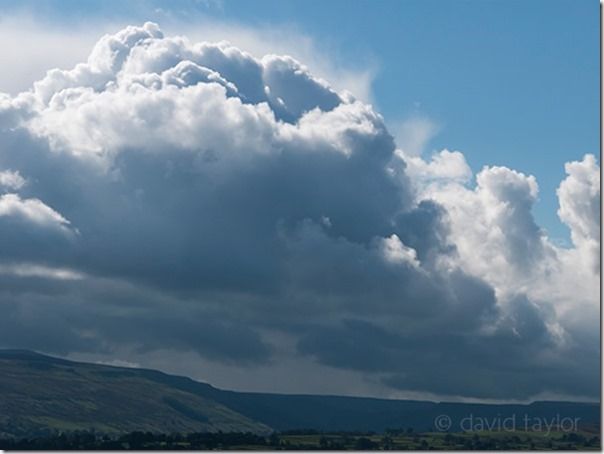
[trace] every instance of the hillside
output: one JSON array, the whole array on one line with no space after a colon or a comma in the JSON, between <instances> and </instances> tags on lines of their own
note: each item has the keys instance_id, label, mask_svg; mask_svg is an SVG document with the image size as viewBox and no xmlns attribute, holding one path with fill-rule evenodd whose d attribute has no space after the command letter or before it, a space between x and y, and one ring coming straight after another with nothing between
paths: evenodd
<instances>
[{"instance_id":1,"label":"hillside","mask_svg":"<svg viewBox=\"0 0 604 454\"><path fill-rule=\"evenodd\" d=\"M268 432L269 428L242 415L209 398L183 391L152 377L162 374L151 371L72 362L23 351L1 351L0 356L0 435L19 436L29 434L43 433L50 429L65 431L94 429L98 431L113 433L139 430L157 432L243 431Z\"/></svg>"},{"instance_id":2,"label":"hillside","mask_svg":"<svg viewBox=\"0 0 604 454\"><path fill-rule=\"evenodd\" d=\"M412 428L417 431L434 431L434 418L445 414L452 420L451 431L459 430L459 422L465 418L501 419L515 415L518 425L524 417L550 421L563 417L577 418L582 427L599 427L599 404L560 402L537 402L527 405L498 405L453 403L310 395L288 395L226 391L183 377L174 376L151 370L72 362L26 351L0 350L0 435L19 436L56 430L94 429L103 432L114 433L138 430L164 433L179 432L231 431L265 433L274 430L312 429L326 431L383 431L389 428Z\"/></svg>"}]
</instances>

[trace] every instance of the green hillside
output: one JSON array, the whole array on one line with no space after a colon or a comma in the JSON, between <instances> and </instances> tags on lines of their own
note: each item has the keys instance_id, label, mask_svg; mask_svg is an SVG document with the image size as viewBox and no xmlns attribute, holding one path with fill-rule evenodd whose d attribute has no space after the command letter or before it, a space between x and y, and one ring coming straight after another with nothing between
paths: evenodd
<instances>
[{"instance_id":1,"label":"green hillside","mask_svg":"<svg viewBox=\"0 0 604 454\"><path fill-rule=\"evenodd\" d=\"M156 372L91 364L69 362L29 352L13 351L0 352L0 436L19 436L46 433L50 430L70 431L94 429L101 432L120 433L137 430L156 432L188 432L247 431L262 433L270 431L268 427L238 413L211 399L190 393L152 379Z\"/></svg>"}]
</instances>

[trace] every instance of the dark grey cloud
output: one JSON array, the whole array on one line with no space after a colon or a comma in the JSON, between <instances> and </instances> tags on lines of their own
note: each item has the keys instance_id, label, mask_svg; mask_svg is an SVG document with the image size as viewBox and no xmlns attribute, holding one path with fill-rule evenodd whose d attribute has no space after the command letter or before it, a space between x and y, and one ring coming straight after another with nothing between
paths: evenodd
<instances>
[{"instance_id":1,"label":"dark grey cloud","mask_svg":"<svg viewBox=\"0 0 604 454\"><path fill-rule=\"evenodd\" d=\"M576 337L583 320L566 325L548 299L536 298L515 288L503 297L496 284L465 261L467 246L460 239L455 207L420 196L380 116L370 107L334 90L290 57L267 56L260 60L228 44L191 44L180 38L166 38L153 23L101 38L87 62L69 71L53 70L29 92L0 100L0 172L23 177L23 184L4 186L0 208L0 310L6 315L0 322L0 344L64 354L95 353L108 357L127 348L143 357L150 352L194 352L207 361L250 369L272 366L283 357L361 373L380 381L385 389L490 398L523 398L544 392L597 396L592 363L598 357L589 337ZM553 255L529 212L536 196L529 181L504 169L480 175L479 190L457 189L466 203L472 196L501 209L493 219L509 243L506 258L524 270ZM580 369L573 383L566 372L569 359ZM476 247L490 248L490 242L471 237Z\"/></svg>"}]
</instances>

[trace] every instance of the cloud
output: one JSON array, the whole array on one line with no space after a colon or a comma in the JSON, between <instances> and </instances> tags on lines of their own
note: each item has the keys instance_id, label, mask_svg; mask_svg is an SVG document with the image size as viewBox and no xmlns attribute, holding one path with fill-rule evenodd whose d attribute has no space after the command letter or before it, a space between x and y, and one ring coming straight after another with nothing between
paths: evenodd
<instances>
[{"instance_id":1,"label":"cloud","mask_svg":"<svg viewBox=\"0 0 604 454\"><path fill-rule=\"evenodd\" d=\"M527 398L540 393L597 396L593 318L570 315L558 305L568 297L554 280L569 281L583 249L561 250L552 245L530 214L539 190L535 178L504 167L486 167L476 177L476 187L462 153L444 150L427 161L398 149L381 116L372 107L331 83L291 56L272 53L257 57L227 42L201 42L165 35L155 23L144 23L101 37L86 60L67 70L52 70L25 92L0 98L0 168L27 181L0 197L0 306L7 316L0 324L0 343L64 354L82 354L109 361L116 352L128 352L128 360L141 364L158 355L195 355L220 370L239 370L242 376L278 369L279 361L338 372L332 376L362 377L381 393L412 393L500 399ZM560 191L566 220L579 232L588 224L580 204L568 205L567 198L583 197L595 188L575 166ZM571 305L594 311L593 278ZM573 382L568 378L568 364L576 365ZM441 379L444 370L452 378L444 385Z\"/></svg>"},{"instance_id":2,"label":"cloud","mask_svg":"<svg viewBox=\"0 0 604 454\"><path fill-rule=\"evenodd\" d=\"M63 216L37 199L21 199L18 194L9 193L0 196L0 217L8 217L17 218L40 226L64 230L69 223Z\"/></svg>"},{"instance_id":3,"label":"cloud","mask_svg":"<svg viewBox=\"0 0 604 454\"><path fill-rule=\"evenodd\" d=\"M417 253L414 249L404 245L396 234L392 234L391 236L382 240L382 248L385 258L389 261L395 263L403 263L407 262L418 266L417 257Z\"/></svg>"},{"instance_id":4,"label":"cloud","mask_svg":"<svg viewBox=\"0 0 604 454\"><path fill-rule=\"evenodd\" d=\"M379 69L379 62L372 56L358 55L353 63L338 57L338 48L331 43L324 40L318 41L291 23L281 26L274 24L270 26L252 27L238 23L198 17L194 22L183 24L182 20L168 20L164 28L175 34L183 34L192 40L216 42L227 41L234 46L245 50L257 57L268 55L286 55L304 63L315 76L326 80L339 92L347 91L366 103L374 103L372 85Z\"/></svg>"},{"instance_id":5,"label":"cloud","mask_svg":"<svg viewBox=\"0 0 604 454\"><path fill-rule=\"evenodd\" d=\"M273 54L290 56L307 65L313 74L328 81L339 91L347 90L364 102L373 102L372 85L378 69L378 65L374 58L359 56L356 65L349 66L340 58L334 59L338 49L326 42L319 42L303 31L290 24L286 26L251 27L241 23L224 21L195 10L178 11L158 8L151 13L147 6L135 14L146 17L151 14L161 20L164 29L172 35L184 35L197 42L227 42L257 57ZM99 37L127 26L122 19L117 19L114 13L88 21L81 17L66 24L53 24L40 10L24 8L4 15L0 20L0 38L6 42L18 42L20 46L3 46L0 50L0 61L3 67L10 67L12 71L5 71L0 74L0 91L14 95L30 88L32 83L43 78L48 70L71 67L86 60ZM128 5L136 10L136 5Z\"/></svg>"},{"instance_id":6,"label":"cloud","mask_svg":"<svg viewBox=\"0 0 604 454\"><path fill-rule=\"evenodd\" d=\"M5 171L0 171L0 186L5 188L10 189L18 190L26 184L26 180L20 175L18 171L13 171L7 170Z\"/></svg>"},{"instance_id":7,"label":"cloud","mask_svg":"<svg viewBox=\"0 0 604 454\"><path fill-rule=\"evenodd\" d=\"M557 191L560 204L558 214L561 220L570 227L573 244L579 249L586 249L588 257L593 267L599 272L600 248L599 238L600 232L600 170L593 155L585 155L582 161L569 162L564 166L568 176L561 183Z\"/></svg>"},{"instance_id":8,"label":"cloud","mask_svg":"<svg viewBox=\"0 0 604 454\"><path fill-rule=\"evenodd\" d=\"M569 176L562 182L558 191L561 219L568 224L575 233L573 237L575 248L562 248L551 242L546 232L537 225L532 214L532 208L538 197L538 186L535 177L503 167L486 167L476 175L476 187L470 187L468 181L460 180L452 173L449 178L441 179L422 176L416 182L420 198L437 202L446 210L450 233L449 240L455 245L457 256L448 259L468 273L481 279L494 288L502 316L499 327L507 325L512 329L513 338L529 338L539 332L542 343L537 352L530 353L537 357L557 351L560 356L557 361L584 361L589 354L594 359L598 350L597 333L599 329L599 270L598 266L599 246L599 168L593 155L587 155L579 162L567 163L566 169ZM591 371L583 378L592 388L597 372L595 368L584 363ZM560 370L559 378L570 383L573 379ZM550 387L560 394L565 394L558 382ZM522 355L517 351L513 356L517 361ZM420 166L427 167L425 160Z\"/></svg>"},{"instance_id":9,"label":"cloud","mask_svg":"<svg viewBox=\"0 0 604 454\"><path fill-rule=\"evenodd\" d=\"M406 170L408 175L419 184L424 185L440 181L446 183L453 181L461 183L469 183L472 177L472 172L462 153L458 151L450 151L446 149L434 154L429 161L425 161L421 156L406 152L402 150L397 150L397 152L407 165Z\"/></svg>"},{"instance_id":10,"label":"cloud","mask_svg":"<svg viewBox=\"0 0 604 454\"><path fill-rule=\"evenodd\" d=\"M84 276L80 273L72 270L67 269L53 268L41 265L21 264L14 265L0 265L0 274L12 275L12 276L28 278L29 277L33 277L64 280L76 280L83 279Z\"/></svg>"},{"instance_id":11,"label":"cloud","mask_svg":"<svg viewBox=\"0 0 604 454\"><path fill-rule=\"evenodd\" d=\"M517 283L522 282L527 275L538 268L544 256L551 252L551 246L546 242L545 232L538 227L533 218L531 211L537 197L538 187L535 178L504 167L486 167L476 175L476 185L473 189L466 184L469 178L459 179L454 171L447 177L438 179L431 178L418 180L422 190L421 197L436 201L446 209L450 223L451 239L455 245L462 267L475 275L485 279L502 293L521 288ZM458 154L455 159L462 161L461 168L467 166L462 154Z\"/></svg>"}]
</instances>

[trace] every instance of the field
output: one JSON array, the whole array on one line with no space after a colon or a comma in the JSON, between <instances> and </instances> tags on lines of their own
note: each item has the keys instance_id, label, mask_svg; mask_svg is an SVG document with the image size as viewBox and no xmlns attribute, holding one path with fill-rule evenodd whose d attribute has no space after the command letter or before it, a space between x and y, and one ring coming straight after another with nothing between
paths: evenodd
<instances>
[{"instance_id":1,"label":"field","mask_svg":"<svg viewBox=\"0 0 604 454\"><path fill-rule=\"evenodd\" d=\"M17 441L5 439L0 441L0 449L12 450L17 449L130 449L134 450L151 449L178 450L600 450L600 434L588 431L575 433L500 432L458 433L416 433L412 432L379 434L367 433L323 433L299 431L286 433L275 433L269 436L262 436L250 433L221 433L159 434L136 432L116 437L90 432L79 432Z\"/></svg>"},{"instance_id":2,"label":"field","mask_svg":"<svg viewBox=\"0 0 604 454\"><path fill-rule=\"evenodd\" d=\"M303 434L293 435L285 434L280 436L281 445L288 449L318 449L369 450L373 449L386 450L490 450L494 449L505 450L566 450L581 449L600 450L600 435L588 432L574 433L565 433L557 432L548 434L535 432L487 432L465 433L425 433L388 434L384 435L372 434L361 435L357 434Z\"/></svg>"}]
</instances>

